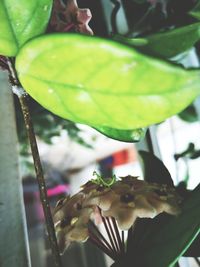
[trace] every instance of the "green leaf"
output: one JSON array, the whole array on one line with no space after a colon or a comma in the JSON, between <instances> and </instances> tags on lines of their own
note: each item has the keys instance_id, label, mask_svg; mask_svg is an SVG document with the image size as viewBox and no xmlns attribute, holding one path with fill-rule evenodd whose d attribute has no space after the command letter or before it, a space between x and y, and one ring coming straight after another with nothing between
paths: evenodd
<instances>
[{"instance_id":1,"label":"green leaf","mask_svg":"<svg viewBox=\"0 0 200 267\"><path fill-rule=\"evenodd\" d=\"M95 129L101 133L108 137L119 141L128 142L138 142L145 137L146 129L144 128L142 128L130 130L114 129L114 128L99 126L101 127L95 128L93 129Z\"/></svg>"},{"instance_id":2,"label":"green leaf","mask_svg":"<svg viewBox=\"0 0 200 267\"><path fill-rule=\"evenodd\" d=\"M166 62L147 57L128 47L112 41L99 38L73 34L54 34L40 37L29 42L22 48L16 59L16 67L20 81L28 93L37 101L46 108L58 115L67 119L96 127L103 126L120 129L134 129L145 127L151 124L158 123L179 112L187 106L199 95L200 91L199 81L200 83L199 71L187 71Z\"/></svg>"},{"instance_id":3,"label":"green leaf","mask_svg":"<svg viewBox=\"0 0 200 267\"><path fill-rule=\"evenodd\" d=\"M164 164L161 160L151 153L146 151L140 151L142 150L138 151L143 161L144 177L145 180L152 183L166 184L170 186L173 186L173 181L171 176L168 170Z\"/></svg>"},{"instance_id":4,"label":"green leaf","mask_svg":"<svg viewBox=\"0 0 200 267\"><path fill-rule=\"evenodd\" d=\"M46 28L50 15L52 4L52 0L1 0L0 3L0 54L6 56L15 56L22 45L28 40L44 32Z\"/></svg>"},{"instance_id":5,"label":"green leaf","mask_svg":"<svg viewBox=\"0 0 200 267\"><path fill-rule=\"evenodd\" d=\"M192 48L200 38L200 22L196 23L179 28L174 29L163 33L158 33L147 37L148 43L145 47L145 51L147 51L152 54L167 58L171 58Z\"/></svg>"},{"instance_id":6,"label":"green leaf","mask_svg":"<svg viewBox=\"0 0 200 267\"><path fill-rule=\"evenodd\" d=\"M200 18L200 2L198 1L194 8L189 12L190 15L199 20Z\"/></svg>"},{"instance_id":7,"label":"green leaf","mask_svg":"<svg viewBox=\"0 0 200 267\"><path fill-rule=\"evenodd\" d=\"M172 266L176 263L179 258L189 247L198 235L200 232L200 184L190 195L188 199L183 203L182 211L181 214L176 217L167 215L162 217L162 220L157 217L155 223L149 224L147 229L140 241L140 246L138 249L145 252L141 261L142 262L141 266L152 266L156 267L165 266Z\"/></svg>"},{"instance_id":8,"label":"green leaf","mask_svg":"<svg viewBox=\"0 0 200 267\"><path fill-rule=\"evenodd\" d=\"M180 113L178 115L181 119L185 121L190 123L197 122L199 120L197 112L194 106L192 105L191 105L185 109Z\"/></svg>"},{"instance_id":9,"label":"green leaf","mask_svg":"<svg viewBox=\"0 0 200 267\"><path fill-rule=\"evenodd\" d=\"M159 33L147 36L144 38L132 38L134 39L121 37L118 36L114 38L131 46L136 47L141 51L150 55L156 56L164 58L169 58L173 57L190 49L200 40L200 23L193 23L193 24L178 28Z\"/></svg>"}]
</instances>

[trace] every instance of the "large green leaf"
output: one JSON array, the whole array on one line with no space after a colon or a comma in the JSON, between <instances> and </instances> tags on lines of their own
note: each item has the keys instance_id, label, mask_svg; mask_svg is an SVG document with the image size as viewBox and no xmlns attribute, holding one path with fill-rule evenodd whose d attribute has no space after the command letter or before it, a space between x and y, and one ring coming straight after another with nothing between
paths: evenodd
<instances>
[{"instance_id":1,"label":"large green leaf","mask_svg":"<svg viewBox=\"0 0 200 267\"><path fill-rule=\"evenodd\" d=\"M173 57L190 49L200 40L200 23L198 22L182 27L151 35L147 36L144 38L125 38L120 36L116 36L113 38L122 42L126 43L131 46L136 47L142 51L151 55L165 58L169 58Z\"/></svg>"},{"instance_id":2,"label":"large green leaf","mask_svg":"<svg viewBox=\"0 0 200 267\"><path fill-rule=\"evenodd\" d=\"M200 18L200 1L198 1L194 8L189 12L189 14L199 20Z\"/></svg>"},{"instance_id":3,"label":"large green leaf","mask_svg":"<svg viewBox=\"0 0 200 267\"><path fill-rule=\"evenodd\" d=\"M15 56L22 45L28 40L44 32L46 28L50 15L52 3L52 0L1 0L0 3L0 54L6 56Z\"/></svg>"},{"instance_id":4,"label":"large green leaf","mask_svg":"<svg viewBox=\"0 0 200 267\"><path fill-rule=\"evenodd\" d=\"M16 67L20 81L28 93L36 100L45 107L61 117L69 119L73 121L83 123L94 126L105 126L120 129L131 129L144 127L154 123L160 122L183 109L199 95L200 91L200 83L199 71L187 71L166 62L147 57L128 47L112 41L98 38L72 34L56 34L40 37L29 42L22 48L16 59Z\"/></svg>"},{"instance_id":5,"label":"large green leaf","mask_svg":"<svg viewBox=\"0 0 200 267\"><path fill-rule=\"evenodd\" d=\"M200 184L190 195L190 197L185 201L183 205L181 214L176 217L170 216L163 216L159 221L159 217L153 222L148 225L148 227L143 235L140 240L140 244L138 246L139 251L145 251L141 260L141 266L155 266L153 267L167 266L165 267L173 266L179 258L188 248L195 239L200 232ZM134 252L132 251L133 258L134 257Z\"/></svg>"},{"instance_id":6,"label":"large green leaf","mask_svg":"<svg viewBox=\"0 0 200 267\"><path fill-rule=\"evenodd\" d=\"M144 128L135 129L131 130L126 130L118 129L107 127L99 126L101 127L95 128L95 129L101 133L108 137L119 141L128 142L138 142L145 137L146 129Z\"/></svg>"}]
</instances>

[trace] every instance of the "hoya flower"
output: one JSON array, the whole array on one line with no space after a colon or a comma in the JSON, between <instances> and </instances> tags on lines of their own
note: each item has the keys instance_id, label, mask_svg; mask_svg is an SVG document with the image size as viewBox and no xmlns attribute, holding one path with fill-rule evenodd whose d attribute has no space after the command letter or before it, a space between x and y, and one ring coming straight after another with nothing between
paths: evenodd
<instances>
[{"instance_id":1,"label":"hoya flower","mask_svg":"<svg viewBox=\"0 0 200 267\"><path fill-rule=\"evenodd\" d=\"M88 24L92 18L92 14L88 8L80 9L77 4L77 0L70 0L66 1L65 0L66 4L61 0L54 0L54 7L53 5L52 15L50 20L49 31L64 32L73 31L82 33L92 35L93 33L92 29L90 28Z\"/></svg>"},{"instance_id":2,"label":"hoya flower","mask_svg":"<svg viewBox=\"0 0 200 267\"><path fill-rule=\"evenodd\" d=\"M103 185L103 184L94 183L93 181L89 181L89 182L82 186L82 191L86 196L84 203L84 207L92 206L94 205L99 207L103 210L108 210L110 207L113 201L113 199L115 196L114 190L113 192L111 189L111 187Z\"/></svg>"},{"instance_id":3,"label":"hoya flower","mask_svg":"<svg viewBox=\"0 0 200 267\"><path fill-rule=\"evenodd\" d=\"M98 246L113 259L116 258L113 240L114 239L118 240L119 249L120 253L124 251L124 241L121 240L119 233L119 229L123 231L131 228L137 218L153 218L159 214L165 212L176 216L180 211L179 205L180 201L180 197L176 193L174 188L171 188L165 185L161 185L153 183L149 183L132 176L122 177L118 180L114 177L106 182L97 174L97 180L93 179L83 185L79 193L58 202L54 212L54 222L60 250L62 253L66 247L73 241L83 242L89 239ZM110 239L110 244L105 240L101 243L101 239L105 239L95 225L101 223L103 223Z\"/></svg>"},{"instance_id":4,"label":"hoya flower","mask_svg":"<svg viewBox=\"0 0 200 267\"><path fill-rule=\"evenodd\" d=\"M62 201L58 203L54 211L54 222L58 243L59 248L61 253L63 253L65 249L69 246L72 241L76 241L81 242L86 241L89 235L87 225L93 211L92 208L89 207L86 209L82 207L85 196L81 192L71 197L68 197Z\"/></svg>"},{"instance_id":5,"label":"hoya flower","mask_svg":"<svg viewBox=\"0 0 200 267\"><path fill-rule=\"evenodd\" d=\"M139 180L135 177L127 177L117 182L113 185L112 190L115 194L116 197L113 200L112 204L109 209L105 211L102 209L103 216L113 217L117 220L120 230L128 230L134 223L137 218L153 218L159 214L163 212L176 215L181 211L178 204L178 197L174 190L171 189L166 186L161 186L157 184L149 184L145 181Z\"/></svg>"}]
</instances>

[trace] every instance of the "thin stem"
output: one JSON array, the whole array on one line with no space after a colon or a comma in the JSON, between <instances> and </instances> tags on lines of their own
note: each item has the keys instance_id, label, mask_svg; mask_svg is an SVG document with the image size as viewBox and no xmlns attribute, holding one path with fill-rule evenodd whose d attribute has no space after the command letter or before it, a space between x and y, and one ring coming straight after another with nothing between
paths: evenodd
<instances>
[{"instance_id":1,"label":"thin stem","mask_svg":"<svg viewBox=\"0 0 200 267\"><path fill-rule=\"evenodd\" d=\"M196 257L194 258L196 262L198 265L199 267L200 265L200 259L199 261L198 257Z\"/></svg>"},{"instance_id":2,"label":"thin stem","mask_svg":"<svg viewBox=\"0 0 200 267\"><path fill-rule=\"evenodd\" d=\"M102 215L102 220L106 231L108 235L108 237L113 248L113 249L117 255L117 250L116 250L114 242L112 236L110 232L110 230L107 223L107 221Z\"/></svg>"},{"instance_id":3,"label":"thin stem","mask_svg":"<svg viewBox=\"0 0 200 267\"><path fill-rule=\"evenodd\" d=\"M37 145L36 139L32 122L29 108L28 103L28 96L20 85L14 68L12 64L11 60L8 60L9 69L13 82L14 80L13 90L17 95L19 99L24 119L28 137L30 143L35 170L39 188L40 196L41 201L44 213L49 240L56 267L61 267L62 265L56 238L54 226L49 203L47 195L47 191L41 163Z\"/></svg>"},{"instance_id":4,"label":"thin stem","mask_svg":"<svg viewBox=\"0 0 200 267\"><path fill-rule=\"evenodd\" d=\"M126 37L132 37L133 39L133 34L136 33L137 29L138 30L148 17L150 13L151 13L154 8L155 7L150 7L143 16L144 17L141 17L139 21L130 29L126 35Z\"/></svg>"},{"instance_id":5,"label":"thin stem","mask_svg":"<svg viewBox=\"0 0 200 267\"><path fill-rule=\"evenodd\" d=\"M124 231L122 231L121 235L122 233L121 241L122 239L122 244L123 248L122 249L122 253L125 254L125 242Z\"/></svg>"},{"instance_id":6,"label":"thin stem","mask_svg":"<svg viewBox=\"0 0 200 267\"><path fill-rule=\"evenodd\" d=\"M117 14L119 10L121 5L119 0L111 0L111 1L114 5L114 7L111 14L111 19L112 33L115 34L118 32L117 25Z\"/></svg>"},{"instance_id":7,"label":"thin stem","mask_svg":"<svg viewBox=\"0 0 200 267\"><path fill-rule=\"evenodd\" d=\"M89 240L93 243L99 248L106 254L115 261L116 259L116 258L112 251L108 250L106 246L101 243L98 242L100 241L98 241L93 233L90 233L90 235Z\"/></svg>"},{"instance_id":8,"label":"thin stem","mask_svg":"<svg viewBox=\"0 0 200 267\"><path fill-rule=\"evenodd\" d=\"M89 226L93 228L93 230L95 230L98 236L99 234L100 237L108 248L109 249L114 253L114 252L111 246L105 238L98 229L92 221L90 221L89 224ZM89 229L90 231L90 228Z\"/></svg>"},{"instance_id":9,"label":"thin stem","mask_svg":"<svg viewBox=\"0 0 200 267\"><path fill-rule=\"evenodd\" d=\"M120 248L118 244L115 231L114 231L110 221L110 218L106 217L108 218L106 218L111 232L115 245L116 249L118 252L119 254L120 252Z\"/></svg>"},{"instance_id":10,"label":"thin stem","mask_svg":"<svg viewBox=\"0 0 200 267\"><path fill-rule=\"evenodd\" d=\"M112 217L111 216L111 220L113 224L115 232L117 237L118 245L120 249L120 253L123 253L123 247L122 240L120 236L119 230L115 219Z\"/></svg>"}]
</instances>

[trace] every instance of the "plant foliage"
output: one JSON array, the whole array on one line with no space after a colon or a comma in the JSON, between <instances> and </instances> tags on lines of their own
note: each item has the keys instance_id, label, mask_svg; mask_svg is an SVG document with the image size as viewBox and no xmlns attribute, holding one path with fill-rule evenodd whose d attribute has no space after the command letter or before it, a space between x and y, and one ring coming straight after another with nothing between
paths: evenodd
<instances>
[{"instance_id":1,"label":"plant foliage","mask_svg":"<svg viewBox=\"0 0 200 267\"><path fill-rule=\"evenodd\" d=\"M50 15L52 3L52 0L28 0L30 1L23 0L19 0L15 1L11 0L2 0L0 3L0 29L1 27L0 36L0 54L6 56L15 56L20 48L24 43L30 39L39 35L45 31Z\"/></svg>"},{"instance_id":2,"label":"plant foliage","mask_svg":"<svg viewBox=\"0 0 200 267\"><path fill-rule=\"evenodd\" d=\"M145 127L154 123L160 122L174 114L178 113L188 105L198 96L200 91L199 82L199 71L186 71L178 67L159 60L147 57L128 47L114 42L103 39L73 34L68 35L64 34L56 34L37 38L27 43L21 50L16 59L16 67L20 81L28 93L43 106L61 117L93 126L105 126L120 129L129 129Z\"/></svg>"}]
</instances>

